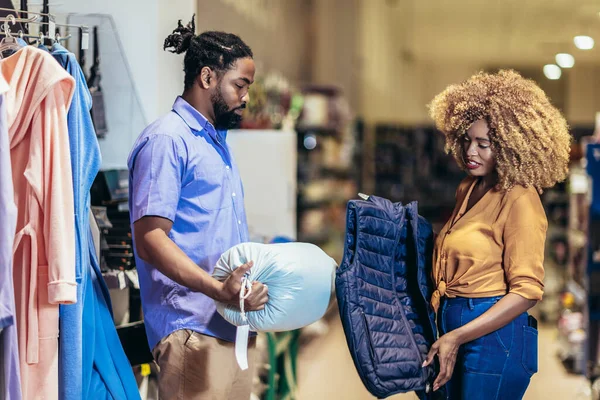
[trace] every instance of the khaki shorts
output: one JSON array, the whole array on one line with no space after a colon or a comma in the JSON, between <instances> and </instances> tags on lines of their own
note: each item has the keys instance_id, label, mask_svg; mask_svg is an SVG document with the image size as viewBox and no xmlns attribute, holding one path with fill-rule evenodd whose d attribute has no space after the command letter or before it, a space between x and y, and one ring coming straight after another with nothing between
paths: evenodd
<instances>
[{"instance_id":1,"label":"khaki shorts","mask_svg":"<svg viewBox=\"0 0 600 400\"><path fill-rule=\"evenodd\" d=\"M153 350L153 356L159 367L159 392L160 400L250 400L255 367L256 338L250 338L248 352L249 368L243 372L239 367L235 357L234 343L228 342L185 329L176 331L164 338Z\"/></svg>"}]
</instances>

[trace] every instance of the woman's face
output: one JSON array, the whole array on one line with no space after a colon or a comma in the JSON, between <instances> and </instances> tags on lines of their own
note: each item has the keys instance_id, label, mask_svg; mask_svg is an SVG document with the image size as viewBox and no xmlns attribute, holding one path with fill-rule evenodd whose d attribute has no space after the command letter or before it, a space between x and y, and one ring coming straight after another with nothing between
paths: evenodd
<instances>
[{"instance_id":1,"label":"woman's face","mask_svg":"<svg viewBox=\"0 0 600 400\"><path fill-rule=\"evenodd\" d=\"M486 120L478 120L472 124L463 137L463 158L468 170L469 174L474 177L485 177L493 173L496 165L494 153L491 148L491 141L489 135L489 128Z\"/></svg>"}]
</instances>

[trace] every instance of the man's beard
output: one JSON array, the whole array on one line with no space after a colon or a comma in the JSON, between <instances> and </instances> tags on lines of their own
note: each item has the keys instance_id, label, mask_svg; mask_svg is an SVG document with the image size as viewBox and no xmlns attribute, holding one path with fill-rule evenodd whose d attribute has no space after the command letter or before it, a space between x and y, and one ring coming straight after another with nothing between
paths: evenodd
<instances>
[{"instance_id":1,"label":"man's beard","mask_svg":"<svg viewBox=\"0 0 600 400\"><path fill-rule=\"evenodd\" d=\"M235 109L230 110L222 95L220 85L217 89L216 93L212 96L212 100L215 117L215 128L219 130L223 130L234 129L239 128L242 120L242 116L235 113Z\"/></svg>"}]
</instances>

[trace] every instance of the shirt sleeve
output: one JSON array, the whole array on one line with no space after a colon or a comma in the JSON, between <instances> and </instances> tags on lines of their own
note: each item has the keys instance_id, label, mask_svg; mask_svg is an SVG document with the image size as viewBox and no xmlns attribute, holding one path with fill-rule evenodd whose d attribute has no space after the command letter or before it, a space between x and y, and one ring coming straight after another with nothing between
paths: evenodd
<instances>
[{"instance_id":1,"label":"shirt sleeve","mask_svg":"<svg viewBox=\"0 0 600 400\"><path fill-rule=\"evenodd\" d=\"M542 204L538 194L533 191L529 191L515 200L509 213L503 234L504 244L504 264L505 274L509 289L509 293L516 293L529 300L542 300L544 272L543 264L546 233L548 224Z\"/></svg>"},{"instance_id":2,"label":"shirt sleeve","mask_svg":"<svg viewBox=\"0 0 600 400\"><path fill-rule=\"evenodd\" d=\"M39 193L44 193L37 198L42 199L44 243L48 267L48 303L53 304L76 304L77 296L75 242L75 220L72 172L68 129L67 112L73 93L74 81L70 77L62 80L43 101L43 114L35 120L32 131L40 134L39 140L35 140L32 155L41 154L42 158L32 156L31 164L42 161L42 187ZM40 276L44 270L40 265Z\"/></svg>"},{"instance_id":3,"label":"shirt sleeve","mask_svg":"<svg viewBox=\"0 0 600 400\"><path fill-rule=\"evenodd\" d=\"M185 164L185 154L180 143L173 137L159 134L149 137L138 149L131 167L131 183L130 191L132 211L130 210L134 222L145 216L159 216L174 222L180 198L181 185Z\"/></svg>"}]
</instances>

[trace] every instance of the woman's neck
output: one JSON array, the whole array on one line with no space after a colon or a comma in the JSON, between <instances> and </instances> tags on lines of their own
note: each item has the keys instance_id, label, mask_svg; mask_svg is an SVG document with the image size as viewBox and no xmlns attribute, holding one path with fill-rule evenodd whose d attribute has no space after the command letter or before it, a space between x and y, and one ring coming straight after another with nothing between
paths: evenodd
<instances>
[{"instance_id":1,"label":"woman's neck","mask_svg":"<svg viewBox=\"0 0 600 400\"><path fill-rule=\"evenodd\" d=\"M477 184L481 189L486 191L494 187L498 182L498 178L496 173L492 173L483 177L478 178L478 182Z\"/></svg>"}]
</instances>

